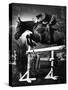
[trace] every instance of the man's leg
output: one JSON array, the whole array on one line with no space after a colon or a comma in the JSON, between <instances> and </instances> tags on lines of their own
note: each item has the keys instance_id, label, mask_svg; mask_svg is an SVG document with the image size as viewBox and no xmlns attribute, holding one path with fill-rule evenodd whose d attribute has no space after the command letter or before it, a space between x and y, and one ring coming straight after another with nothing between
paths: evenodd
<instances>
[{"instance_id":1,"label":"man's leg","mask_svg":"<svg viewBox=\"0 0 68 90\"><path fill-rule=\"evenodd\" d=\"M50 32L51 44L54 44L54 30L51 26L50 31Z\"/></svg>"}]
</instances>

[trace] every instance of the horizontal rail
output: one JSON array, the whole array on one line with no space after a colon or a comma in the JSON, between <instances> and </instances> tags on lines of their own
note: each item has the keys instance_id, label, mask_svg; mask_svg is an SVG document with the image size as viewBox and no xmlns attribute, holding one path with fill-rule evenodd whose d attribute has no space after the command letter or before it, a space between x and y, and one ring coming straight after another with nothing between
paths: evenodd
<instances>
[{"instance_id":1,"label":"horizontal rail","mask_svg":"<svg viewBox=\"0 0 68 90\"><path fill-rule=\"evenodd\" d=\"M60 46L57 46L45 48L37 49L35 49L34 48L34 52L39 52L51 51L60 50L64 48L66 46L64 45ZM33 50L30 50L26 51L26 54L31 53L33 52Z\"/></svg>"},{"instance_id":2,"label":"horizontal rail","mask_svg":"<svg viewBox=\"0 0 68 90\"><path fill-rule=\"evenodd\" d=\"M48 58L40 58L41 61L48 61L50 59Z\"/></svg>"}]
</instances>

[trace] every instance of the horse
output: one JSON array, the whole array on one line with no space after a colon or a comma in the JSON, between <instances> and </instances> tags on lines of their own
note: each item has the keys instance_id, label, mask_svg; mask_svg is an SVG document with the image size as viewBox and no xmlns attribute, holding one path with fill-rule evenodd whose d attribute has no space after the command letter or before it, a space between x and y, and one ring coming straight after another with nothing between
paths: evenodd
<instances>
[{"instance_id":1,"label":"horse","mask_svg":"<svg viewBox=\"0 0 68 90\"><path fill-rule=\"evenodd\" d=\"M18 24L16 30L17 31L15 35L15 39L19 39L19 38L22 34L23 33L27 30L31 31L33 33L27 36L27 38L30 38L30 42L28 43L33 45L32 40L38 43L38 42L46 44L55 44L59 45L64 44L65 35L64 32L57 29L52 28L52 26L48 25L48 28L47 25L45 25L41 23L35 23L32 21L24 21L24 22L20 20L22 19L18 18L19 22L18 20Z\"/></svg>"}]
</instances>

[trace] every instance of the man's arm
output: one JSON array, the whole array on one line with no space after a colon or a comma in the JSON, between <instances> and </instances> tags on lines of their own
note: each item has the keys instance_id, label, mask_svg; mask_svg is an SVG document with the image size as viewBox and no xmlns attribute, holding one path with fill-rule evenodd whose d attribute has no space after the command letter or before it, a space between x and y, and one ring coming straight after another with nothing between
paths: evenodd
<instances>
[{"instance_id":1,"label":"man's arm","mask_svg":"<svg viewBox=\"0 0 68 90\"><path fill-rule=\"evenodd\" d=\"M54 15L53 14L49 23L51 26L51 24L54 25L56 24L56 16Z\"/></svg>"}]
</instances>

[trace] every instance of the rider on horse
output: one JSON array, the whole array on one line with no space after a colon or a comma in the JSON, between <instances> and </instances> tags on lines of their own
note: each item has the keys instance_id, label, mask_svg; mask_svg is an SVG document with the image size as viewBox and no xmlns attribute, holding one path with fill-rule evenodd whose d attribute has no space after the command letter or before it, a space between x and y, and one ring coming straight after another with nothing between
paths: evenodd
<instances>
[{"instance_id":1,"label":"rider on horse","mask_svg":"<svg viewBox=\"0 0 68 90\"><path fill-rule=\"evenodd\" d=\"M53 36L54 30L52 26L56 24L57 20L56 22L56 16L55 15L51 15L44 13L45 14L40 14L38 15L34 18L33 19L34 22L38 24L43 24L45 28L46 27L48 31L49 33L50 31L50 33L51 37L50 35L51 41L52 44L53 42Z\"/></svg>"}]
</instances>

